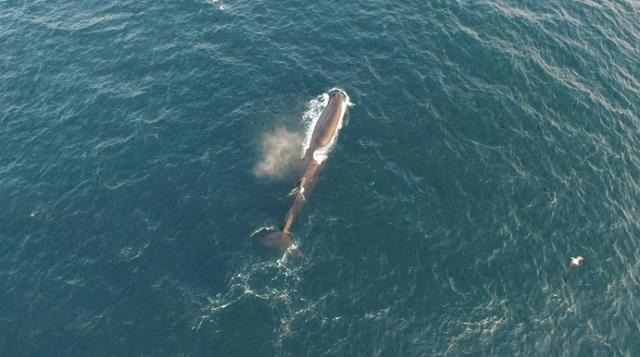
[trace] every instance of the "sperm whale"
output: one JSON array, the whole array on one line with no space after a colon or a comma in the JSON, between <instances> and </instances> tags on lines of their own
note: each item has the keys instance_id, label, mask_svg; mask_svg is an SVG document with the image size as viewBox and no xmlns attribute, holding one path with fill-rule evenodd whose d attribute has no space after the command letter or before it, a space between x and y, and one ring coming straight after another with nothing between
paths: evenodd
<instances>
[{"instance_id":1,"label":"sperm whale","mask_svg":"<svg viewBox=\"0 0 640 357\"><path fill-rule=\"evenodd\" d=\"M307 148L302 158L299 175L296 186L292 192L294 196L288 212L279 231L262 238L261 243L269 247L279 248L293 256L301 256L299 249L293 244L289 232L295 217L311 190L327 152L333 143L342 125L342 121L348 104L348 97L344 91L339 89L334 89L329 92L328 102L316 122Z\"/></svg>"}]
</instances>

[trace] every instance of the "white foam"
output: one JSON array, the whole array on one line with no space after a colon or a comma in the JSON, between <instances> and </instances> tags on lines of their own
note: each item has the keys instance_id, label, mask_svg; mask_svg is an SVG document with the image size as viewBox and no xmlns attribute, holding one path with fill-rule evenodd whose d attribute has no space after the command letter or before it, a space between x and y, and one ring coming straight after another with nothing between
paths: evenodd
<instances>
[{"instance_id":1,"label":"white foam","mask_svg":"<svg viewBox=\"0 0 640 357\"><path fill-rule=\"evenodd\" d=\"M263 231L276 231L277 229L275 226L271 225L272 226L265 226L258 228L252 232L251 232L249 236L252 238L258 233L262 232Z\"/></svg>"},{"instance_id":2,"label":"white foam","mask_svg":"<svg viewBox=\"0 0 640 357\"><path fill-rule=\"evenodd\" d=\"M322 112L326 106L328 102L329 96L327 93L323 93L323 94L313 99L307 103L306 108L307 108L303 114L302 119L303 123L306 128L305 138L304 138L302 146L301 158L303 158L306 152L309 147L314 128Z\"/></svg>"}]
</instances>

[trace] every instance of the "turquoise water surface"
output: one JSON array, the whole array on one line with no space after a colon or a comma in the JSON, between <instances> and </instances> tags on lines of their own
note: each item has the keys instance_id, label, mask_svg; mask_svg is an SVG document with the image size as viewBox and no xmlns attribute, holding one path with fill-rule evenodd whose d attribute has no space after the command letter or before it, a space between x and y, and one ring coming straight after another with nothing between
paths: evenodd
<instances>
[{"instance_id":1,"label":"turquoise water surface","mask_svg":"<svg viewBox=\"0 0 640 357\"><path fill-rule=\"evenodd\" d=\"M640 356L640 4L636 1L312 1L184 1L0 0L0 356ZM295 177L288 169L277 170L277 177L257 174L256 167L265 157L264 139L279 130L296 146L319 108L318 99L332 87L344 88L353 103L315 186L293 226L292 235L306 257L289 260L254 244L251 234L261 227L278 226L286 214ZM584 255L584 266L570 270L569 258Z\"/></svg>"}]
</instances>

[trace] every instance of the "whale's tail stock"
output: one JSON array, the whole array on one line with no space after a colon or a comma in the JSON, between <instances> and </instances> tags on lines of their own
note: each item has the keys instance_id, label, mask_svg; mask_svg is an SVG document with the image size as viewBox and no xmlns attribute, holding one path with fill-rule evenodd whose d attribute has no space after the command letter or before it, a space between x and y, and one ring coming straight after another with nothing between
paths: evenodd
<instances>
[{"instance_id":1,"label":"whale's tail stock","mask_svg":"<svg viewBox=\"0 0 640 357\"><path fill-rule=\"evenodd\" d=\"M285 252L285 254L290 255L296 257L302 257L303 255L297 247L292 241L288 232L281 231L277 231L260 238L258 239L262 244L268 247L274 248L278 248Z\"/></svg>"}]
</instances>

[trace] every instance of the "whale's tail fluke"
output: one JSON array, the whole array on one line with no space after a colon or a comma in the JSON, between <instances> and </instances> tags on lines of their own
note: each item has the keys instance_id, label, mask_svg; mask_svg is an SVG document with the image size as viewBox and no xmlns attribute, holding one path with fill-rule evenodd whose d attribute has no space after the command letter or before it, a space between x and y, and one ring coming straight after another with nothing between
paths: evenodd
<instances>
[{"instance_id":1,"label":"whale's tail fluke","mask_svg":"<svg viewBox=\"0 0 640 357\"><path fill-rule=\"evenodd\" d=\"M260 242L264 245L268 247L275 248L279 248L287 254L292 256L299 257L304 256L297 247L291 240L290 235L286 232L279 231L270 234L261 238L260 237Z\"/></svg>"}]
</instances>

